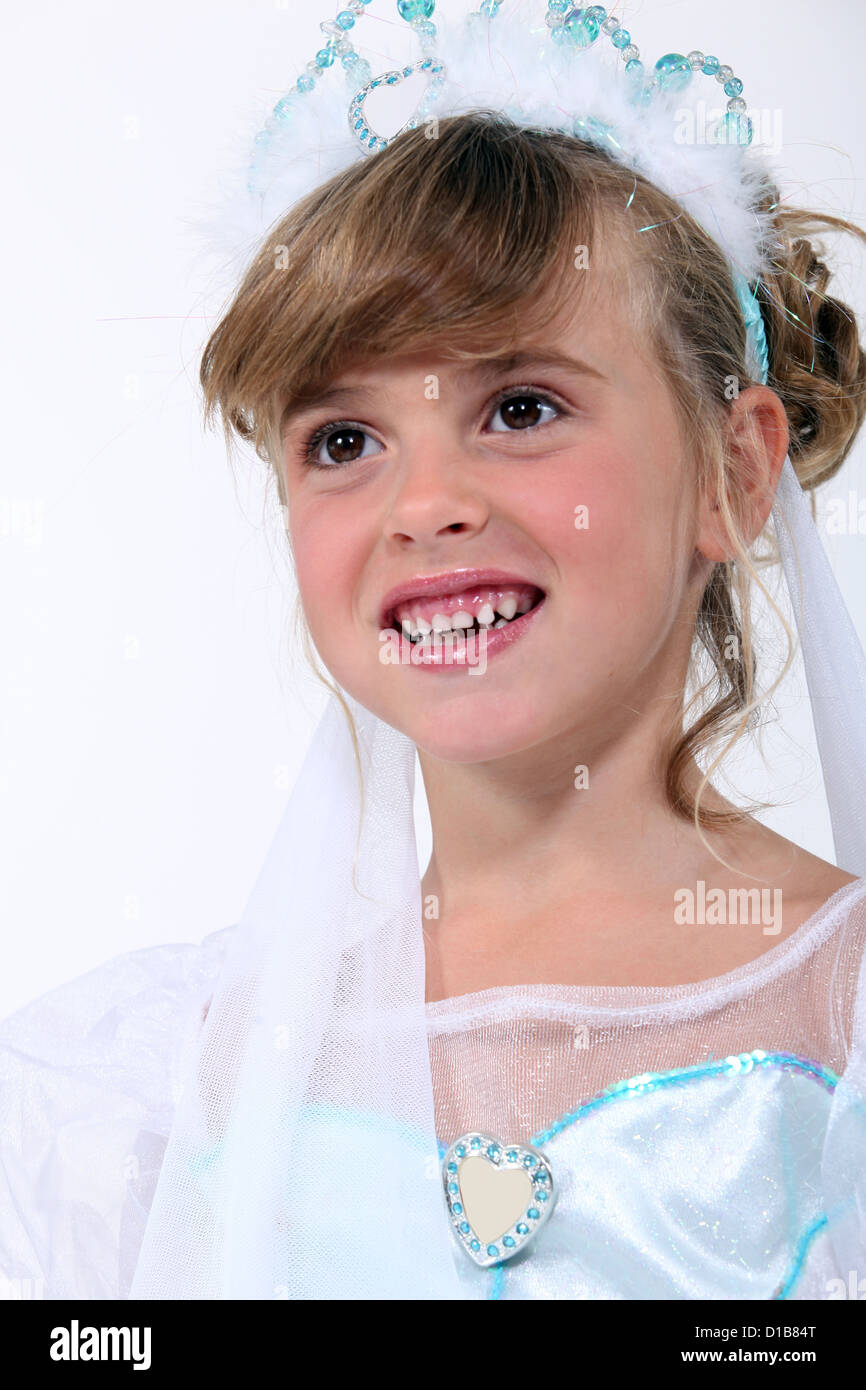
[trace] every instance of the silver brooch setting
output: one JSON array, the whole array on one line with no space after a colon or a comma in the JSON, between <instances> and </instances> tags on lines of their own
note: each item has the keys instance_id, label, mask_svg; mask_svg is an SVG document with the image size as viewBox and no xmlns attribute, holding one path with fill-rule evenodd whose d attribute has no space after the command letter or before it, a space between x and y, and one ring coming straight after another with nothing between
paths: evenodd
<instances>
[{"instance_id":1,"label":"silver brooch setting","mask_svg":"<svg viewBox=\"0 0 866 1390\"><path fill-rule=\"evenodd\" d=\"M460 1136L448 1149L442 1160L442 1174L445 1196L454 1233L461 1246L475 1263L486 1268L512 1258L525 1248L549 1218L555 1204L556 1192L552 1169L545 1155L528 1144L516 1143L507 1144L490 1134L474 1131Z\"/></svg>"}]
</instances>

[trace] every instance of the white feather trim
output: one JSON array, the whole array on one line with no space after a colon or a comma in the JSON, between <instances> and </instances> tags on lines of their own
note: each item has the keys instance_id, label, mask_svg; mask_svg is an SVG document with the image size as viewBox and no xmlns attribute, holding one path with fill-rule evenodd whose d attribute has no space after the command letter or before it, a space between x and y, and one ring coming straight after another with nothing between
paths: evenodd
<instances>
[{"instance_id":1,"label":"white feather trim","mask_svg":"<svg viewBox=\"0 0 866 1390\"><path fill-rule=\"evenodd\" d=\"M524 19L501 14L478 29L478 16L474 24L438 22L437 54L448 74L431 114L441 117L486 108L502 111L521 125L571 130L574 118L590 116L615 129L621 149L601 141L624 165L637 170L682 205L720 246L731 264L750 281L760 273L775 249L771 217L756 213L755 204L774 174L754 149L734 144L687 143L676 135L686 127L682 112L692 110L696 132L705 108L719 105L721 89L699 71L683 93L656 93L650 102L638 106L630 100L631 83L613 49L600 37L589 49L578 52L553 44L545 27L530 28ZM191 224L202 251L218 256L222 265L213 273L222 294L228 294L268 229L300 198L352 163L377 156L363 149L349 131L348 110L356 89L347 86L337 62L299 102L289 121L276 123L267 154L258 158L266 193L250 193L247 182L255 132L251 129L236 160L231 161L207 213ZM384 62L372 71L391 71L399 64ZM416 61L417 52L402 62Z\"/></svg>"}]
</instances>

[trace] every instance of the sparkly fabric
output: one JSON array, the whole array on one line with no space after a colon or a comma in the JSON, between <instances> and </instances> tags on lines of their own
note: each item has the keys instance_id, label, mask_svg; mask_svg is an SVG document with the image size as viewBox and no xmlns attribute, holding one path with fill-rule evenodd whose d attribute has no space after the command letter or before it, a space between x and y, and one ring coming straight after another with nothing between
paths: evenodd
<instances>
[{"instance_id":1,"label":"sparkly fabric","mask_svg":"<svg viewBox=\"0 0 866 1390\"><path fill-rule=\"evenodd\" d=\"M858 978L866 945L866 880L859 879L839 891L791 937L744 967L699 985L668 988L525 986L492 989L426 1005L439 1143L474 1128L492 1133L506 1143L522 1140L543 1148L555 1172L559 1193L555 1212L532 1247L492 1272L479 1269L463 1254L459 1267L464 1296L480 1298L827 1298L834 1279L849 1279L831 1240L842 1193L828 1190L821 1164L838 1075L844 1073L852 1050ZM704 1066L755 1049L773 1056L772 1064ZM625 1096L592 1099L631 1077L640 1081ZM644 1076L689 1070L671 1086ZM866 1115L859 1131L861 1169L866 1167ZM574 1110L579 1114L551 1136L556 1120ZM856 1156L858 1135L846 1137Z\"/></svg>"},{"instance_id":2,"label":"sparkly fabric","mask_svg":"<svg viewBox=\"0 0 866 1390\"><path fill-rule=\"evenodd\" d=\"M437 1136L443 1149L460 1134L474 1128L543 1148L555 1174L558 1204L536 1240L511 1261L488 1270L477 1266L453 1243L458 1296L477 1299L688 1298L806 1299L834 1297L866 1263L866 996L858 984L866 945L866 879L841 889L791 937L745 967L701 984L674 988L579 988L539 985L488 990L426 1005ZM178 1098L185 1056L193 1050L234 929L228 927L195 946L162 946L118 957L0 1022L0 1277L26 1282L42 1297L127 1298ZM352 1239L358 1192L317 1191L317 1154L362 1152L386 1172L390 1149L414 1142L411 1134L352 1111L350 1093L344 1107L320 1108L297 1157L310 1203L294 1213L293 1243L339 1294L339 1272L364 1270L364 1250ZM372 1179L364 1191L372 1216L399 1230L400 1214ZM418 1180L440 1182L436 1160L417 1148ZM213 1155L201 1152L204 1176Z\"/></svg>"}]
</instances>

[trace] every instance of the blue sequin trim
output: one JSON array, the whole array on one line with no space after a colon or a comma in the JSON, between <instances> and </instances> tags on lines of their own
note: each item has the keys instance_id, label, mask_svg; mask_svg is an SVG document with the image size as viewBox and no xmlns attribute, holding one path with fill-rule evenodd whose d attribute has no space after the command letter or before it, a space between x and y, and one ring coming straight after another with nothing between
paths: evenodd
<instances>
[{"instance_id":1,"label":"blue sequin trim","mask_svg":"<svg viewBox=\"0 0 866 1390\"><path fill-rule=\"evenodd\" d=\"M567 1127L608 1102L651 1092L668 1086L683 1085L704 1077L745 1075L760 1067L774 1067L811 1077L830 1091L834 1091L839 1079L832 1070L810 1059L783 1052L768 1053L759 1048L750 1052L659 1073L643 1073L614 1084L557 1118L550 1127L533 1135L528 1142L534 1147L541 1147ZM449 1145L438 1138L439 1158L444 1157Z\"/></svg>"},{"instance_id":2,"label":"blue sequin trim","mask_svg":"<svg viewBox=\"0 0 866 1390\"><path fill-rule=\"evenodd\" d=\"M665 1087L686 1084L701 1077L746 1075L758 1067L774 1067L811 1077L832 1092L840 1079L829 1069L809 1059L786 1053L767 1053L759 1048L751 1052L735 1055L709 1062L659 1073L646 1073L615 1084L558 1118L548 1129L533 1136L529 1142L535 1147L541 1147L563 1130L603 1104L613 1100L648 1093Z\"/></svg>"},{"instance_id":3,"label":"blue sequin trim","mask_svg":"<svg viewBox=\"0 0 866 1390\"><path fill-rule=\"evenodd\" d=\"M774 1300L783 1300L788 1298L803 1269L809 1249L816 1236L829 1225L827 1214L821 1214L812 1222L798 1242L791 1272L773 1296Z\"/></svg>"}]
</instances>

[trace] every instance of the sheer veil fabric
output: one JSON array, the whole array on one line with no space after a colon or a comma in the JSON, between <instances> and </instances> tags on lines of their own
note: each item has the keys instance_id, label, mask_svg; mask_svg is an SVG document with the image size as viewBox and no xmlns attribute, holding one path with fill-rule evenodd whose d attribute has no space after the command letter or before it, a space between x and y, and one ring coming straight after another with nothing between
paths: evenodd
<instances>
[{"instance_id":1,"label":"sheer veil fabric","mask_svg":"<svg viewBox=\"0 0 866 1390\"><path fill-rule=\"evenodd\" d=\"M202 1041L170 1139L130 1296L147 1298L330 1297L432 1298L457 1296L450 1234L442 1215L425 1013L425 974L419 874L412 809L415 749L411 741L350 700L362 751L365 803L358 860L358 892L352 882L359 809L358 779L345 715L334 699L326 710L232 946L202 1030Z\"/></svg>"},{"instance_id":2,"label":"sheer veil fabric","mask_svg":"<svg viewBox=\"0 0 866 1390\"><path fill-rule=\"evenodd\" d=\"M866 767L866 725L862 714L866 707L866 658L808 506L788 456L781 472L773 514L783 567L795 614L832 827L837 866L862 876L866 873L866 799L863 792Z\"/></svg>"}]
</instances>

